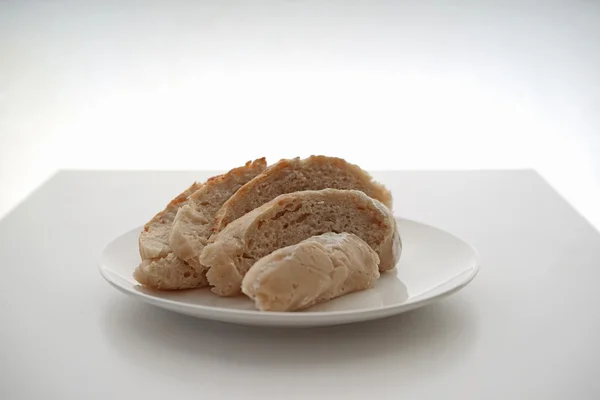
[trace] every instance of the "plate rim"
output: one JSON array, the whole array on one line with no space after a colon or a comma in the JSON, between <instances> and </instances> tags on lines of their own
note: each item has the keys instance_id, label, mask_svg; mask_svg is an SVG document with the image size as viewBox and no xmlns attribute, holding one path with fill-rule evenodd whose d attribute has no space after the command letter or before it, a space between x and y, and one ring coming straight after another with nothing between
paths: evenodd
<instances>
[{"instance_id":1,"label":"plate rim","mask_svg":"<svg viewBox=\"0 0 600 400\"><path fill-rule=\"evenodd\" d=\"M406 218L395 216L396 221L404 221L416 224L445 233L460 241L472 251L475 259L472 267L460 283L450 289L432 297L424 297L413 302L387 305L354 310L299 312L266 311L225 308L196 304L192 304L175 300L162 298L150 295L119 284L110 277L111 271L103 265L107 248L120 238L136 230L141 229L141 226L129 230L114 238L102 248L100 259L97 264L101 276L112 286L122 292L139 298L150 304L163 308L162 305L170 305L169 310L174 311L174 308L179 307L202 312L202 317L209 318L215 313L235 317L270 319L275 319L279 321L283 318L289 320L312 320L335 316L356 316L371 315L375 313L381 313L385 315L394 310L413 309L432 301L443 298L455 293L469 284L478 275L480 268L480 255L475 247L460 237L445 230L426 223ZM191 290L209 290L208 288L188 289ZM418 296L428 293L426 292Z\"/></svg>"}]
</instances>

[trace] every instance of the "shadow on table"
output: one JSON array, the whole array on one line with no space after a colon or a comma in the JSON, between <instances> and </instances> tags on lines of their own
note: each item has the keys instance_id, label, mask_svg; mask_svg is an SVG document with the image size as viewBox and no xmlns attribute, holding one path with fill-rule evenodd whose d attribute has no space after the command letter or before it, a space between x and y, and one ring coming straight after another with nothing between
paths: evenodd
<instances>
[{"instance_id":1,"label":"shadow on table","mask_svg":"<svg viewBox=\"0 0 600 400\"><path fill-rule=\"evenodd\" d=\"M387 367L396 385L405 380L413 381L461 362L468 353L477 336L477 317L473 308L459 297L454 297L389 319L325 328L297 329L246 327L191 318L141 303L119 298L109 303L102 323L107 338L117 351L140 367L182 379L198 379L206 368L228 370L241 367L253 368L254 373L271 371L275 368L291 368L295 373L302 372L307 379L313 374L322 374L334 368L342 374L344 370L355 368L358 362L364 367L364 379L382 379L382 368L374 368L374 364Z\"/></svg>"}]
</instances>

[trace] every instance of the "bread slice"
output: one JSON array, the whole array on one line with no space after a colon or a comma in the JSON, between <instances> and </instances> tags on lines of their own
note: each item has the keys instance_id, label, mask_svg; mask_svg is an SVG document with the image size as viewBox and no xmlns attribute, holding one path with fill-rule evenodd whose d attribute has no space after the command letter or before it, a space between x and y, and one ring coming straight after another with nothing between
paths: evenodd
<instances>
[{"instance_id":1,"label":"bread slice","mask_svg":"<svg viewBox=\"0 0 600 400\"><path fill-rule=\"evenodd\" d=\"M380 275L378 268L379 257L362 239L350 233L327 233L306 239L295 245L282 248L260 259L249 269L242 282L242 292L255 301L256 308L262 311L296 311L353 292L371 288Z\"/></svg>"},{"instance_id":2,"label":"bread slice","mask_svg":"<svg viewBox=\"0 0 600 400\"><path fill-rule=\"evenodd\" d=\"M169 235L174 219L179 208L187 203L188 197L203 185L195 182L190 187L180 194L168 204L166 208L154 216L149 222L145 224L139 238L139 249L142 260L163 257L167 256L171 251L169 244Z\"/></svg>"},{"instance_id":3,"label":"bread slice","mask_svg":"<svg viewBox=\"0 0 600 400\"><path fill-rule=\"evenodd\" d=\"M142 285L153 288L169 290L186 289L207 286L206 269L195 260L191 264L174 254L170 244L170 234L181 207L187 207L191 199L195 206L203 206L214 209L220 207L221 202L217 205L212 204L214 199L209 195L217 188L242 186L233 182L242 178L246 181L266 168L266 162L263 158L252 162L248 162L243 166L230 171L226 174L211 178L205 183L201 185L195 183L171 202L163 211L155 216L144 228L139 241L142 261L134 272L134 278ZM207 211L204 215L210 215ZM195 195L199 189L199 194Z\"/></svg>"},{"instance_id":4,"label":"bread slice","mask_svg":"<svg viewBox=\"0 0 600 400\"><path fill-rule=\"evenodd\" d=\"M310 237L328 232L347 232L355 234L365 241L380 257L379 270L384 271L394 268L400 255L401 244L392 212L383 204L360 191L352 190L325 189L317 191L303 191L281 195L231 223L211 239L211 243L205 247L199 259L200 263L209 267L207 277L214 293L224 296L240 294L242 279L251 266L258 260L278 249L295 244Z\"/></svg>"},{"instance_id":5,"label":"bread slice","mask_svg":"<svg viewBox=\"0 0 600 400\"><path fill-rule=\"evenodd\" d=\"M353 189L361 191L385 204L388 208L392 209L392 197L390 192L382 185L374 181L369 174L356 165L349 163L342 159L324 156L311 156L305 159L298 158L282 160L268 168L261 174L246 184L225 202L217 214L215 220L214 232L219 232L230 223L256 208L282 194L306 190L318 190L327 188L342 189Z\"/></svg>"},{"instance_id":6,"label":"bread slice","mask_svg":"<svg viewBox=\"0 0 600 400\"><path fill-rule=\"evenodd\" d=\"M174 254L196 268L201 268L198 258L202 250L207 243L213 227L215 215L225 201L231 197L242 186L265 170L267 164L264 157L248 163L242 167L233 169L227 173L210 179L198 190L189 196L187 203L178 210L173 222L169 237L169 244Z\"/></svg>"}]
</instances>

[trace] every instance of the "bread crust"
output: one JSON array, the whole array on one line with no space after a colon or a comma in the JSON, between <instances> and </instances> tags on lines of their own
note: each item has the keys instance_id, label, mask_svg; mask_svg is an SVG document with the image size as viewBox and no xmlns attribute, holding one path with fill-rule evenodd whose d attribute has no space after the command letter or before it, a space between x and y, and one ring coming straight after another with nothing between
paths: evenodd
<instances>
[{"instance_id":1,"label":"bread crust","mask_svg":"<svg viewBox=\"0 0 600 400\"><path fill-rule=\"evenodd\" d=\"M255 302L256 308L262 311L296 311L357 291L371 288L380 275L378 268L379 258L372 248L356 235L349 233L326 233L303 240L297 244L282 248L262 258L253 265L242 280L242 291Z\"/></svg>"},{"instance_id":2,"label":"bread crust","mask_svg":"<svg viewBox=\"0 0 600 400\"><path fill-rule=\"evenodd\" d=\"M176 257L173 253L169 253L166 257L160 258L143 260L133 273L134 279L143 286L163 290L177 290L188 289L207 286L208 284L205 274L201 274L186 262Z\"/></svg>"}]
</instances>

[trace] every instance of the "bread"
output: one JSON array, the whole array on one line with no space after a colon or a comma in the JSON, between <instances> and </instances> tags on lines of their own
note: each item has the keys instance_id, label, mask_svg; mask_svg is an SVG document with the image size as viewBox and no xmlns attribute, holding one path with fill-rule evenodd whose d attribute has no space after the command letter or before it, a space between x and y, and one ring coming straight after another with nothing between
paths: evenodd
<instances>
[{"instance_id":1,"label":"bread","mask_svg":"<svg viewBox=\"0 0 600 400\"><path fill-rule=\"evenodd\" d=\"M208 281L214 293L224 296L240 294L242 279L251 266L261 258L278 249L295 244L310 237L328 232L349 232L358 236L368 244L380 257L379 270L384 271L394 268L400 255L401 245L393 214L384 204L360 191L351 190L324 189L290 193L281 195L232 222L219 233L211 238L211 242L204 248L199 259L200 263L209 267L207 275Z\"/></svg>"},{"instance_id":2,"label":"bread","mask_svg":"<svg viewBox=\"0 0 600 400\"><path fill-rule=\"evenodd\" d=\"M297 244L282 248L260 259L249 269L242 282L242 291L255 302L256 308L262 311L290 311L299 310L353 292L370 288L380 276L378 268L379 257L361 238L349 233L326 233L303 240Z\"/></svg>"},{"instance_id":3,"label":"bread","mask_svg":"<svg viewBox=\"0 0 600 400\"><path fill-rule=\"evenodd\" d=\"M327 188L359 190L385 204L388 208L392 209L392 197L390 192L382 185L374 181L370 175L359 167L339 158L320 156L311 156L305 159L296 158L287 160L282 160L268 168L241 188L223 204L216 216L215 221L214 231L219 232L230 223L256 208L282 194L306 190L318 190Z\"/></svg>"},{"instance_id":4,"label":"bread","mask_svg":"<svg viewBox=\"0 0 600 400\"><path fill-rule=\"evenodd\" d=\"M179 208L187 203L187 200L190 195L201 187L201 184L194 182L191 186L170 202L165 209L154 216L149 222L145 224L138 241L140 253L142 260L163 257L169 254L171 251L169 244L169 235L173 221Z\"/></svg>"},{"instance_id":5,"label":"bread","mask_svg":"<svg viewBox=\"0 0 600 400\"><path fill-rule=\"evenodd\" d=\"M225 174L211 178L202 185L194 184L170 203L165 210L158 214L145 226L140 238L140 253L143 260L134 272L134 277L141 285L159 289L171 290L201 287L207 286L206 269L195 260L191 264L175 255L170 245L170 234L175 223L181 207L187 207L190 200L194 202L194 207L206 206L210 210L218 209L222 203L214 204L215 199L211 194L218 192L222 194L225 189L231 190L242 185L236 182L240 179L247 181L266 168L265 158L249 162L243 166L230 171ZM215 211L207 211L202 215L212 216ZM185 213L185 217L195 214ZM181 222L182 218L177 219Z\"/></svg>"},{"instance_id":6,"label":"bread","mask_svg":"<svg viewBox=\"0 0 600 400\"><path fill-rule=\"evenodd\" d=\"M133 273L134 279L144 286L160 289L185 289L198 286L207 286L206 274L200 276L184 261L179 259L172 254L169 244L169 234L178 209L187 203L188 197L203 185L195 182L191 186L170 202L165 209L154 216L145 226L139 237L139 248L142 261Z\"/></svg>"},{"instance_id":7,"label":"bread","mask_svg":"<svg viewBox=\"0 0 600 400\"><path fill-rule=\"evenodd\" d=\"M169 237L169 245L175 255L197 268L202 268L199 263L198 258L212 232L215 215L222 205L228 199L241 187L253 178L265 170L267 164L264 157L251 162L247 162L243 167L233 169L227 173L210 179L198 190L189 196L187 203L178 210L173 222Z\"/></svg>"},{"instance_id":8,"label":"bread","mask_svg":"<svg viewBox=\"0 0 600 400\"><path fill-rule=\"evenodd\" d=\"M134 279L144 286L164 290L172 290L187 289L199 287L204 287L208 285L205 273L201 273L183 260L177 257L172 252L166 256L161 258L149 259L143 260L134 272Z\"/></svg>"}]
</instances>

